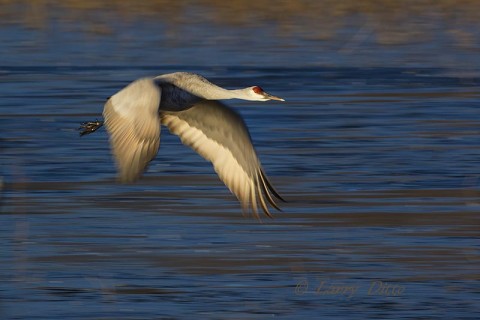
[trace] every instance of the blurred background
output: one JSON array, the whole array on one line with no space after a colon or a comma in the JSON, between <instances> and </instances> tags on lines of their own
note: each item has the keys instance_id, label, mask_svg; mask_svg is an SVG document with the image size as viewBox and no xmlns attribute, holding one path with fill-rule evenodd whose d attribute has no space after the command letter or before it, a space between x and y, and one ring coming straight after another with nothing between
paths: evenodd
<instances>
[{"instance_id":1,"label":"blurred background","mask_svg":"<svg viewBox=\"0 0 480 320\"><path fill-rule=\"evenodd\" d=\"M219 1L145 1L140 4L134 1L12 1L3 0L1 14L3 50L2 65L48 64L57 66L155 65L254 66L284 66L295 67L332 65L337 66L435 66L472 69L478 55L480 14L478 1L465 0L415 1L283 1L231 1L227 4ZM36 53L34 61L31 55L32 50Z\"/></svg>"},{"instance_id":2,"label":"blurred background","mask_svg":"<svg viewBox=\"0 0 480 320\"><path fill-rule=\"evenodd\" d=\"M444 319L475 319L479 312L480 213L480 112L480 2L470 0L408 1L208 1L0 1L0 250L0 319L140 319L151 318L186 319L200 316L209 319L300 319L315 316L344 319L355 313L362 318ZM77 129L82 121L100 119L105 99L136 78L178 71L197 72L226 89L258 85L287 101L263 103L231 100L227 103L244 117L265 170L286 201L273 220L258 221L242 216L239 204L217 178L210 164L180 143L178 138L163 130L160 152L143 179L132 185L117 185L105 130L80 138Z\"/></svg>"}]
</instances>

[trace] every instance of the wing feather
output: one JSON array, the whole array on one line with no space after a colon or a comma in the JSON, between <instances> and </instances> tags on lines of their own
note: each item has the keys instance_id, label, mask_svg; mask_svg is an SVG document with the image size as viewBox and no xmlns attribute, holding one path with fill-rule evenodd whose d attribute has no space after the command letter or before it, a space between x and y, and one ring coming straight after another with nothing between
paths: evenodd
<instances>
[{"instance_id":1,"label":"wing feather","mask_svg":"<svg viewBox=\"0 0 480 320\"><path fill-rule=\"evenodd\" d=\"M266 204L265 197L273 207L278 208L269 194L269 190L264 180L264 174L250 139L247 128L239 115L218 101L202 101L189 109L178 112L160 112L161 123L169 128L170 132L178 136L184 144L190 147L207 160L211 162L219 177L231 192L236 196L245 212L251 209L255 217L259 218L258 211L258 203L267 217L272 217Z\"/></svg>"},{"instance_id":2,"label":"wing feather","mask_svg":"<svg viewBox=\"0 0 480 320\"><path fill-rule=\"evenodd\" d=\"M119 179L123 182L131 182L137 179L145 170L148 164L156 155L159 149L160 137L159 109L161 94L161 90L150 78L136 80L113 96L105 103L103 114L106 128L110 136L110 141L111 147L117 166L119 174Z\"/></svg>"}]
</instances>

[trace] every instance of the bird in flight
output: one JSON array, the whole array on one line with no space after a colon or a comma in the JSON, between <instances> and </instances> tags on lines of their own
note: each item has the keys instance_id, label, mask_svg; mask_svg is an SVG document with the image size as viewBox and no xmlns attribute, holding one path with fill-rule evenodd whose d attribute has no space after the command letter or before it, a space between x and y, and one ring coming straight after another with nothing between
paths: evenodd
<instances>
[{"instance_id":1,"label":"bird in flight","mask_svg":"<svg viewBox=\"0 0 480 320\"><path fill-rule=\"evenodd\" d=\"M103 121L84 122L80 128L80 135L92 133L104 124L109 134L111 148L117 167L120 182L132 182L140 177L159 150L161 125L165 126L181 139L182 143L190 147L212 164L219 177L239 201L244 212L252 211L258 219L258 205L268 217L272 218L268 205L280 210L273 197L285 202L274 188L267 177L256 154L246 125L241 116L218 100L231 99L239 99L255 101L264 101L273 100L284 101L284 99L271 95L258 86L232 90L225 89L213 84L200 75L184 72L177 72L150 78L142 78L134 81L108 99L103 110Z\"/></svg>"}]
</instances>

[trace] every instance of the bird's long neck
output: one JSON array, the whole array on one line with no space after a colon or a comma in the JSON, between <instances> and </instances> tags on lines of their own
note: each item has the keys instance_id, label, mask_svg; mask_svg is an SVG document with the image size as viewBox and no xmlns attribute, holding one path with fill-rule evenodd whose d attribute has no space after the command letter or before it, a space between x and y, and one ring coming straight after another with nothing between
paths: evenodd
<instances>
[{"instance_id":1,"label":"bird's long neck","mask_svg":"<svg viewBox=\"0 0 480 320\"><path fill-rule=\"evenodd\" d=\"M212 100L218 100L238 98L241 94L237 91L241 90L228 90L211 83L207 81L197 81L199 80L194 78L183 86L177 85L177 86L186 91L194 95L205 99Z\"/></svg>"},{"instance_id":2,"label":"bird's long neck","mask_svg":"<svg viewBox=\"0 0 480 320\"><path fill-rule=\"evenodd\" d=\"M246 89L240 89L230 90L222 88L210 82L201 76L195 74L182 72L175 73L164 75L156 78L157 81L171 84L191 94L201 98L211 100L234 99L248 99L248 95L246 93Z\"/></svg>"},{"instance_id":3,"label":"bird's long neck","mask_svg":"<svg viewBox=\"0 0 480 320\"><path fill-rule=\"evenodd\" d=\"M215 85L212 85L202 91L203 98L211 100L235 99L246 99L245 90L246 89L235 89L231 90L225 89Z\"/></svg>"}]
</instances>

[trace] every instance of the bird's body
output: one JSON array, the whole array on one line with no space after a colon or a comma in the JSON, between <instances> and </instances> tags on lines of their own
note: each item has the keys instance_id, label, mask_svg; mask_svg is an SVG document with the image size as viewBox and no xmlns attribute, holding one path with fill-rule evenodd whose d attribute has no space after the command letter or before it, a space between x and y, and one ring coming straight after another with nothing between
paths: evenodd
<instances>
[{"instance_id":1,"label":"bird's body","mask_svg":"<svg viewBox=\"0 0 480 320\"><path fill-rule=\"evenodd\" d=\"M265 174L254 150L247 127L240 115L217 100L234 98L254 101L283 100L267 93L257 86L234 90L228 90L215 85L199 75L183 72L178 72L151 78L143 78L133 82L108 99L103 109L104 123L109 133L112 152L115 158L121 182L132 182L142 175L148 164L157 154L160 144L160 134L161 124L167 126L172 133L178 135L183 143L189 146L213 164L215 170L221 179L240 202L244 211L251 209L258 218L258 203L267 216L271 216L266 202L279 210L271 194L283 201L274 189ZM84 134L93 132L100 126L98 121L84 124Z\"/></svg>"}]
</instances>

